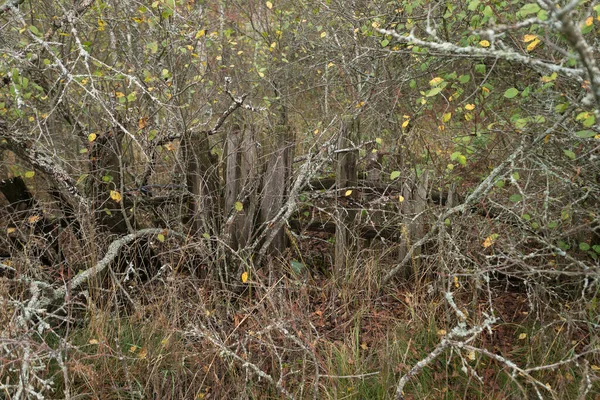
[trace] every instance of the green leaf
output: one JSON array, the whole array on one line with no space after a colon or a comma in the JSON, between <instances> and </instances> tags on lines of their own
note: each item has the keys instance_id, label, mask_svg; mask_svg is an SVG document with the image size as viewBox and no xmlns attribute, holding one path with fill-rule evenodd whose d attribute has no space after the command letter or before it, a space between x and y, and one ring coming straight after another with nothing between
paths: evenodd
<instances>
[{"instance_id":1,"label":"green leaf","mask_svg":"<svg viewBox=\"0 0 600 400\"><path fill-rule=\"evenodd\" d=\"M135 92L131 92L131 93L127 95L127 100L128 102L132 102L136 100L136 94Z\"/></svg>"},{"instance_id":2,"label":"green leaf","mask_svg":"<svg viewBox=\"0 0 600 400\"><path fill-rule=\"evenodd\" d=\"M480 0L472 0L469 2L468 9L468 10L473 11L475 11L480 3Z\"/></svg>"},{"instance_id":3,"label":"green leaf","mask_svg":"<svg viewBox=\"0 0 600 400\"><path fill-rule=\"evenodd\" d=\"M442 88L440 87L436 87L434 88L433 88L427 92L426 97L432 97L438 94L442 91Z\"/></svg>"},{"instance_id":4,"label":"green leaf","mask_svg":"<svg viewBox=\"0 0 600 400\"><path fill-rule=\"evenodd\" d=\"M157 53L158 49L158 44L155 40L154 42L148 43L146 46L151 52L153 54Z\"/></svg>"},{"instance_id":5,"label":"green leaf","mask_svg":"<svg viewBox=\"0 0 600 400\"><path fill-rule=\"evenodd\" d=\"M525 5L520 9L519 14L522 16L526 16L530 14L536 13L541 10L540 9L539 5L535 3L530 3Z\"/></svg>"},{"instance_id":6,"label":"green leaf","mask_svg":"<svg viewBox=\"0 0 600 400\"><path fill-rule=\"evenodd\" d=\"M583 251L588 251L590 249L590 245L588 243L582 242L580 243L579 244L579 249Z\"/></svg>"},{"instance_id":7,"label":"green leaf","mask_svg":"<svg viewBox=\"0 0 600 400\"><path fill-rule=\"evenodd\" d=\"M451 160L456 161L458 161L461 165L465 166L467 161L465 156L460 152L455 152L451 154Z\"/></svg>"},{"instance_id":8,"label":"green leaf","mask_svg":"<svg viewBox=\"0 0 600 400\"><path fill-rule=\"evenodd\" d=\"M382 47L387 47L389 43L389 40L385 39L383 39L380 43Z\"/></svg>"},{"instance_id":9,"label":"green leaf","mask_svg":"<svg viewBox=\"0 0 600 400\"><path fill-rule=\"evenodd\" d=\"M509 199L511 202L516 203L522 200L522 196L519 194L514 194L510 196Z\"/></svg>"},{"instance_id":10,"label":"green leaf","mask_svg":"<svg viewBox=\"0 0 600 400\"><path fill-rule=\"evenodd\" d=\"M25 178L33 178L35 174L35 171L27 171L26 173L25 171L25 175L24 173Z\"/></svg>"},{"instance_id":11,"label":"green leaf","mask_svg":"<svg viewBox=\"0 0 600 400\"><path fill-rule=\"evenodd\" d=\"M476 64L474 68L476 73L485 74L486 72L486 65L484 64Z\"/></svg>"},{"instance_id":12,"label":"green leaf","mask_svg":"<svg viewBox=\"0 0 600 400\"><path fill-rule=\"evenodd\" d=\"M401 174L400 171L392 171L390 175L390 180L394 180L398 178Z\"/></svg>"},{"instance_id":13,"label":"green leaf","mask_svg":"<svg viewBox=\"0 0 600 400\"><path fill-rule=\"evenodd\" d=\"M243 209L243 204L239 201L234 204L234 207L236 211L241 212Z\"/></svg>"},{"instance_id":14,"label":"green leaf","mask_svg":"<svg viewBox=\"0 0 600 400\"><path fill-rule=\"evenodd\" d=\"M589 130L584 130L576 132L576 136L580 137L581 138L590 138L595 136L597 134L593 131Z\"/></svg>"},{"instance_id":15,"label":"green leaf","mask_svg":"<svg viewBox=\"0 0 600 400\"><path fill-rule=\"evenodd\" d=\"M592 248L596 253L600 254L600 245L596 245L592 246Z\"/></svg>"},{"instance_id":16,"label":"green leaf","mask_svg":"<svg viewBox=\"0 0 600 400\"><path fill-rule=\"evenodd\" d=\"M205 232L205 233L202 234L202 237L206 239L210 239L210 235L209 234Z\"/></svg>"},{"instance_id":17,"label":"green leaf","mask_svg":"<svg viewBox=\"0 0 600 400\"><path fill-rule=\"evenodd\" d=\"M505 97L509 99L511 99L518 95L519 93L519 91L515 88L510 88L505 91L504 96Z\"/></svg>"},{"instance_id":18,"label":"green leaf","mask_svg":"<svg viewBox=\"0 0 600 400\"><path fill-rule=\"evenodd\" d=\"M35 26L31 25L30 27L29 25L29 29L34 35L39 36L40 34L39 30Z\"/></svg>"},{"instance_id":19,"label":"green leaf","mask_svg":"<svg viewBox=\"0 0 600 400\"><path fill-rule=\"evenodd\" d=\"M528 121L528 120L524 118L521 118L514 121L514 125L516 129L522 129L527 125Z\"/></svg>"},{"instance_id":20,"label":"green leaf","mask_svg":"<svg viewBox=\"0 0 600 400\"><path fill-rule=\"evenodd\" d=\"M157 235L157 239L161 242L164 242L165 241L165 237L162 233Z\"/></svg>"},{"instance_id":21,"label":"green leaf","mask_svg":"<svg viewBox=\"0 0 600 400\"><path fill-rule=\"evenodd\" d=\"M590 116L584 120L583 125L585 127L591 127L595 122L595 117L596 116L592 115Z\"/></svg>"},{"instance_id":22,"label":"green leaf","mask_svg":"<svg viewBox=\"0 0 600 400\"><path fill-rule=\"evenodd\" d=\"M295 274L300 274L305 267L305 264L294 259L290 261L290 265Z\"/></svg>"},{"instance_id":23,"label":"green leaf","mask_svg":"<svg viewBox=\"0 0 600 400\"><path fill-rule=\"evenodd\" d=\"M568 157L573 160L577 157L576 156L574 152L569 150L564 150L564 154Z\"/></svg>"}]
</instances>

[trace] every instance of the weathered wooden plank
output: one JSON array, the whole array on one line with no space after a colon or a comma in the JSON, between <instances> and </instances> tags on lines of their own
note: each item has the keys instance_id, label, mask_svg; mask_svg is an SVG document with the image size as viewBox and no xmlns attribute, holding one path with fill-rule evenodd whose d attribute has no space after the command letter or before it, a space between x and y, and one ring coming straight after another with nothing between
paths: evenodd
<instances>
[{"instance_id":1,"label":"weathered wooden plank","mask_svg":"<svg viewBox=\"0 0 600 400\"><path fill-rule=\"evenodd\" d=\"M336 188L357 186L357 167L358 151L356 150L356 143L359 132L359 119L355 117L346 117L343 121L337 145L338 150L345 150L337 153L336 178ZM341 274L346 268L351 250L351 243L353 239L352 226L354 222L356 211L340 207L336 207L337 212L338 226L335 232L335 268L336 272ZM340 196L356 197L357 193L339 193Z\"/></svg>"},{"instance_id":2,"label":"weathered wooden plank","mask_svg":"<svg viewBox=\"0 0 600 400\"><path fill-rule=\"evenodd\" d=\"M260 219L262 223L268 222L277 214L284 204L288 195L291 182L292 164L293 160L294 142L293 133L289 126L279 125L274 128L273 137L274 144L268 159L265 171L261 196ZM270 246L270 251L275 254L283 252L286 246L286 239L283 229L280 229Z\"/></svg>"}]
</instances>

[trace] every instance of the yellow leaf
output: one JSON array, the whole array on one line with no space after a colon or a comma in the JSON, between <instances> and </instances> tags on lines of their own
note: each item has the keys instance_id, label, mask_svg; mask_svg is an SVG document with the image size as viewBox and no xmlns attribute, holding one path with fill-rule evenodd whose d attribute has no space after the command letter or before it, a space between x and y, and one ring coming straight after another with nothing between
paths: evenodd
<instances>
[{"instance_id":1,"label":"yellow leaf","mask_svg":"<svg viewBox=\"0 0 600 400\"><path fill-rule=\"evenodd\" d=\"M407 127L409 125L410 119L407 120L402 123L402 127L403 129Z\"/></svg>"},{"instance_id":2,"label":"yellow leaf","mask_svg":"<svg viewBox=\"0 0 600 400\"><path fill-rule=\"evenodd\" d=\"M141 129L145 128L148 124L148 119L147 117L143 117L138 120L138 128Z\"/></svg>"},{"instance_id":3,"label":"yellow leaf","mask_svg":"<svg viewBox=\"0 0 600 400\"><path fill-rule=\"evenodd\" d=\"M346 197L351 195L352 194L352 190L347 190L345 193L345 195Z\"/></svg>"},{"instance_id":4,"label":"yellow leaf","mask_svg":"<svg viewBox=\"0 0 600 400\"><path fill-rule=\"evenodd\" d=\"M103 31L105 28L106 24L102 19L98 19L98 31Z\"/></svg>"},{"instance_id":5,"label":"yellow leaf","mask_svg":"<svg viewBox=\"0 0 600 400\"><path fill-rule=\"evenodd\" d=\"M40 220L42 218L38 215L33 215L28 218L28 222L31 224L34 224Z\"/></svg>"},{"instance_id":6,"label":"yellow leaf","mask_svg":"<svg viewBox=\"0 0 600 400\"><path fill-rule=\"evenodd\" d=\"M400 194L398 198L399 202L404 202L405 198L401 195Z\"/></svg>"},{"instance_id":7,"label":"yellow leaf","mask_svg":"<svg viewBox=\"0 0 600 400\"><path fill-rule=\"evenodd\" d=\"M546 83L553 81L557 79L558 75L555 71L554 73L549 76L543 76L539 79L543 82Z\"/></svg>"},{"instance_id":8,"label":"yellow leaf","mask_svg":"<svg viewBox=\"0 0 600 400\"><path fill-rule=\"evenodd\" d=\"M585 22L585 26L591 26L593 23L593 18L592 16L588 16L590 17L586 18Z\"/></svg>"},{"instance_id":9,"label":"yellow leaf","mask_svg":"<svg viewBox=\"0 0 600 400\"><path fill-rule=\"evenodd\" d=\"M473 104L467 104L465 107L465 109L470 111L474 109L475 107L475 105Z\"/></svg>"},{"instance_id":10,"label":"yellow leaf","mask_svg":"<svg viewBox=\"0 0 600 400\"><path fill-rule=\"evenodd\" d=\"M268 1L265 3L267 8L270 9L272 9L273 5L270 1Z\"/></svg>"},{"instance_id":11,"label":"yellow leaf","mask_svg":"<svg viewBox=\"0 0 600 400\"><path fill-rule=\"evenodd\" d=\"M521 333L518 338L519 340L523 340L527 338L527 334L525 333Z\"/></svg>"},{"instance_id":12,"label":"yellow leaf","mask_svg":"<svg viewBox=\"0 0 600 400\"><path fill-rule=\"evenodd\" d=\"M410 116L408 115L403 115L403 119L410 119Z\"/></svg>"},{"instance_id":13,"label":"yellow leaf","mask_svg":"<svg viewBox=\"0 0 600 400\"><path fill-rule=\"evenodd\" d=\"M429 81L430 86L433 86L438 84L442 82L443 80L444 79L440 77L436 77Z\"/></svg>"},{"instance_id":14,"label":"yellow leaf","mask_svg":"<svg viewBox=\"0 0 600 400\"><path fill-rule=\"evenodd\" d=\"M97 344L100 342L96 339L91 339L87 342L90 344Z\"/></svg>"},{"instance_id":15,"label":"yellow leaf","mask_svg":"<svg viewBox=\"0 0 600 400\"><path fill-rule=\"evenodd\" d=\"M445 126L442 124L443 125L439 125L438 128L439 131L443 131L445 130Z\"/></svg>"},{"instance_id":16,"label":"yellow leaf","mask_svg":"<svg viewBox=\"0 0 600 400\"><path fill-rule=\"evenodd\" d=\"M27 171L26 173L25 171L25 175L24 173L25 178L33 178L35 174L35 171Z\"/></svg>"},{"instance_id":17,"label":"yellow leaf","mask_svg":"<svg viewBox=\"0 0 600 400\"><path fill-rule=\"evenodd\" d=\"M470 350L467 354L467 359L471 361L474 361L476 357L475 356L475 352L474 350Z\"/></svg>"},{"instance_id":18,"label":"yellow leaf","mask_svg":"<svg viewBox=\"0 0 600 400\"><path fill-rule=\"evenodd\" d=\"M441 329L437 331L437 335L441 336L445 336L447 334L446 330L442 329Z\"/></svg>"},{"instance_id":19,"label":"yellow leaf","mask_svg":"<svg viewBox=\"0 0 600 400\"><path fill-rule=\"evenodd\" d=\"M368 345L367 344L363 342L360 346L362 348L360 349L366 350L368 349Z\"/></svg>"},{"instance_id":20,"label":"yellow leaf","mask_svg":"<svg viewBox=\"0 0 600 400\"><path fill-rule=\"evenodd\" d=\"M596 365L592 365L591 368L594 371L600 371L600 366Z\"/></svg>"},{"instance_id":21,"label":"yellow leaf","mask_svg":"<svg viewBox=\"0 0 600 400\"><path fill-rule=\"evenodd\" d=\"M135 353L138 347L136 345L132 345L131 347L130 345L129 352L131 353Z\"/></svg>"},{"instance_id":22,"label":"yellow leaf","mask_svg":"<svg viewBox=\"0 0 600 400\"><path fill-rule=\"evenodd\" d=\"M490 91L490 89L484 86L481 87L482 91L483 91L487 93L491 92Z\"/></svg>"},{"instance_id":23,"label":"yellow leaf","mask_svg":"<svg viewBox=\"0 0 600 400\"><path fill-rule=\"evenodd\" d=\"M573 382L574 380L574 376L568 372L565 374L565 378L570 382Z\"/></svg>"},{"instance_id":24,"label":"yellow leaf","mask_svg":"<svg viewBox=\"0 0 600 400\"><path fill-rule=\"evenodd\" d=\"M118 203L122 200L122 196L121 195L118 191L112 190L110 192L110 198L116 202Z\"/></svg>"},{"instance_id":25,"label":"yellow leaf","mask_svg":"<svg viewBox=\"0 0 600 400\"><path fill-rule=\"evenodd\" d=\"M160 242L164 242L165 240L165 236L163 234L159 234L158 233L157 238Z\"/></svg>"},{"instance_id":26,"label":"yellow leaf","mask_svg":"<svg viewBox=\"0 0 600 400\"><path fill-rule=\"evenodd\" d=\"M490 46L490 42L486 40L483 40L479 42L479 45L483 47L488 47Z\"/></svg>"},{"instance_id":27,"label":"yellow leaf","mask_svg":"<svg viewBox=\"0 0 600 400\"><path fill-rule=\"evenodd\" d=\"M536 39L530 43L527 47L527 51L532 51L540 42L540 40L538 39Z\"/></svg>"},{"instance_id":28,"label":"yellow leaf","mask_svg":"<svg viewBox=\"0 0 600 400\"><path fill-rule=\"evenodd\" d=\"M145 359L147 357L148 351L146 347L143 347L138 354L138 358L143 359Z\"/></svg>"},{"instance_id":29,"label":"yellow leaf","mask_svg":"<svg viewBox=\"0 0 600 400\"><path fill-rule=\"evenodd\" d=\"M201 30L200 30L196 33L195 38L196 39L198 39L204 36L205 36L206 32L206 31L207 30L203 29Z\"/></svg>"},{"instance_id":30,"label":"yellow leaf","mask_svg":"<svg viewBox=\"0 0 600 400\"><path fill-rule=\"evenodd\" d=\"M450 113L444 113L442 117L442 122L445 123L449 121L450 121L450 120L452 116L452 114Z\"/></svg>"},{"instance_id":31,"label":"yellow leaf","mask_svg":"<svg viewBox=\"0 0 600 400\"><path fill-rule=\"evenodd\" d=\"M375 140L377 144L382 144L382 139L380 138L376 138L376 140Z\"/></svg>"},{"instance_id":32,"label":"yellow leaf","mask_svg":"<svg viewBox=\"0 0 600 400\"><path fill-rule=\"evenodd\" d=\"M494 242L496 238L496 237L493 236L495 235L491 235L484 240L483 244L482 244L484 248L487 248L491 246Z\"/></svg>"},{"instance_id":33,"label":"yellow leaf","mask_svg":"<svg viewBox=\"0 0 600 400\"><path fill-rule=\"evenodd\" d=\"M91 142L95 141L97 137L97 134L95 133L90 133L88 136L88 141Z\"/></svg>"},{"instance_id":34,"label":"yellow leaf","mask_svg":"<svg viewBox=\"0 0 600 400\"><path fill-rule=\"evenodd\" d=\"M171 151L173 151L175 148L173 144L172 143L168 143L163 146L166 150Z\"/></svg>"},{"instance_id":35,"label":"yellow leaf","mask_svg":"<svg viewBox=\"0 0 600 400\"><path fill-rule=\"evenodd\" d=\"M126 96L123 94L125 93L120 92L115 92L115 96L118 98Z\"/></svg>"},{"instance_id":36,"label":"yellow leaf","mask_svg":"<svg viewBox=\"0 0 600 400\"><path fill-rule=\"evenodd\" d=\"M458 276L454 276L454 284L456 288L459 288L460 286L459 280Z\"/></svg>"},{"instance_id":37,"label":"yellow leaf","mask_svg":"<svg viewBox=\"0 0 600 400\"><path fill-rule=\"evenodd\" d=\"M11 227L7 228L7 234L11 234L15 232L16 232L16 228L14 227Z\"/></svg>"},{"instance_id":38,"label":"yellow leaf","mask_svg":"<svg viewBox=\"0 0 600 400\"><path fill-rule=\"evenodd\" d=\"M524 34L523 41L526 43L530 42L536 39L537 39L537 35L530 34L526 34L525 36Z\"/></svg>"},{"instance_id":39,"label":"yellow leaf","mask_svg":"<svg viewBox=\"0 0 600 400\"><path fill-rule=\"evenodd\" d=\"M246 271L242 273L241 277L241 281L244 283L246 283L248 279L249 274L248 273L247 271Z\"/></svg>"},{"instance_id":40,"label":"yellow leaf","mask_svg":"<svg viewBox=\"0 0 600 400\"><path fill-rule=\"evenodd\" d=\"M243 204L239 201L234 204L234 207L236 211L241 212L243 209Z\"/></svg>"},{"instance_id":41,"label":"yellow leaf","mask_svg":"<svg viewBox=\"0 0 600 400\"><path fill-rule=\"evenodd\" d=\"M31 122L33 122L35 119L35 117L31 116L27 119Z\"/></svg>"},{"instance_id":42,"label":"yellow leaf","mask_svg":"<svg viewBox=\"0 0 600 400\"><path fill-rule=\"evenodd\" d=\"M327 33L326 32L322 32L320 36L322 38L326 37L327 35Z\"/></svg>"}]
</instances>

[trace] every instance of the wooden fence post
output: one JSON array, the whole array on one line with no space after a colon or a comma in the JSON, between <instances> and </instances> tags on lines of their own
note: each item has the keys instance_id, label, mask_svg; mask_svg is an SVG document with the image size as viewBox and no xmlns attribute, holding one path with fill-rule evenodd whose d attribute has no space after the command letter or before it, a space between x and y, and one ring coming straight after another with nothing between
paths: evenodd
<instances>
[{"instance_id":1,"label":"wooden fence post","mask_svg":"<svg viewBox=\"0 0 600 400\"><path fill-rule=\"evenodd\" d=\"M257 195L256 190L259 177L257 173L257 150L252 127L248 126L241 127L237 124L227 135L225 177L225 201L224 201L226 217L232 212L236 213L225 227L225 233L229 240L229 246L234 250L241 249L247 245L252 234L255 213L257 208ZM238 201L243 203L243 209L239 211L233 211Z\"/></svg>"},{"instance_id":2,"label":"wooden fence post","mask_svg":"<svg viewBox=\"0 0 600 400\"><path fill-rule=\"evenodd\" d=\"M338 196L349 197L351 198L356 196L355 192L345 196L349 187L355 187L357 184L357 168L358 150L356 150L357 140L359 133L359 118L348 116L343 120L337 146L338 146L336 176L336 188L338 192ZM335 241L335 267L336 273L340 274L345 271L349 257L349 253L351 248L352 230L356 212L349 207L336 207L337 211L337 215Z\"/></svg>"},{"instance_id":3,"label":"wooden fence post","mask_svg":"<svg viewBox=\"0 0 600 400\"><path fill-rule=\"evenodd\" d=\"M262 199L260 213L260 219L261 223L269 221L277 214L284 204L287 199L291 182L292 166L294 150L294 140L293 133L290 127L285 125L279 125L275 127L273 135L274 144L267 161L262 190ZM280 229L270 246L270 251L274 254L279 254L283 252L286 246L286 238L283 229ZM268 226L264 229L270 229Z\"/></svg>"}]
</instances>

